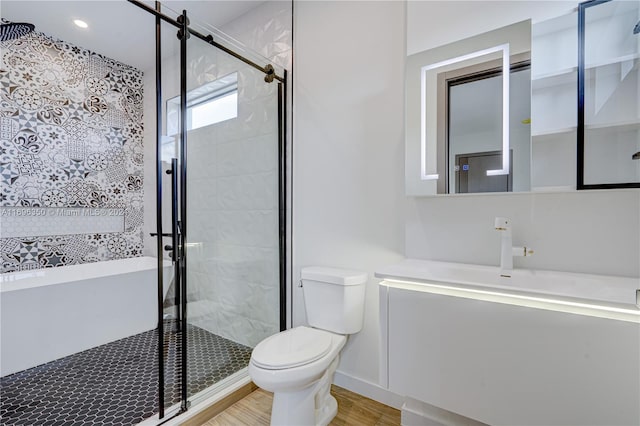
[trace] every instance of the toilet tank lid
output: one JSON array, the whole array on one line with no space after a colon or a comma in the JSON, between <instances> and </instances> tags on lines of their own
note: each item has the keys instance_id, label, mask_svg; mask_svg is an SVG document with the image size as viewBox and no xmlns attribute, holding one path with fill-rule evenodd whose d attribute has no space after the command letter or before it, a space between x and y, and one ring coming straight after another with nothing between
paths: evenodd
<instances>
[{"instance_id":1,"label":"toilet tank lid","mask_svg":"<svg viewBox=\"0 0 640 426\"><path fill-rule=\"evenodd\" d=\"M309 267L301 268L301 280L310 280L335 284L342 285L357 285L366 283L368 276L366 272L329 267L311 266Z\"/></svg>"}]
</instances>

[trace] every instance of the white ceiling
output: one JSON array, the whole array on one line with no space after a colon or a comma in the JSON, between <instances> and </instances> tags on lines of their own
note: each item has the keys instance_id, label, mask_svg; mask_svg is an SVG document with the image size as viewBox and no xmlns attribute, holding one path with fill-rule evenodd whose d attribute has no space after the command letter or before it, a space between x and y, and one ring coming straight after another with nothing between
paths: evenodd
<instances>
[{"instance_id":1,"label":"white ceiling","mask_svg":"<svg viewBox=\"0 0 640 426\"><path fill-rule=\"evenodd\" d=\"M0 14L3 18L16 22L28 22L36 25L36 30L51 36L93 51L145 71L153 69L155 62L155 17L125 0L46 1L16 0L2 0L0 4ZM181 12L185 8L192 22L202 22L220 28L263 3L263 1L189 0L170 0L161 2L170 9L162 11L173 18L177 16L173 11ZM162 28L163 34L163 54L173 54L178 45L175 27L165 23ZM90 25L88 29L80 29L72 23L73 19L82 19ZM154 1L145 1L150 6L154 6Z\"/></svg>"}]
</instances>

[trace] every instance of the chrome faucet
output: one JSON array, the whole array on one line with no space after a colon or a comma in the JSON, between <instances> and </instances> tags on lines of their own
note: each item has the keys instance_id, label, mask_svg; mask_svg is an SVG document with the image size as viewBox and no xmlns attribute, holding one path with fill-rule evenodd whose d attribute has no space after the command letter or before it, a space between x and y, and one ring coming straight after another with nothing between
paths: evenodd
<instances>
[{"instance_id":1,"label":"chrome faucet","mask_svg":"<svg viewBox=\"0 0 640 426\"><path fill-rule=\"evenodd\" d=\"M501 277L511 277L511 273L513 269L513 256L531 256L534 252L531 248L525 247L513 247L512 242L511 222L508 218L502 217L495 217L495 229L501 232L501 240L500 273Z\"/></svg>"}]
</instances>

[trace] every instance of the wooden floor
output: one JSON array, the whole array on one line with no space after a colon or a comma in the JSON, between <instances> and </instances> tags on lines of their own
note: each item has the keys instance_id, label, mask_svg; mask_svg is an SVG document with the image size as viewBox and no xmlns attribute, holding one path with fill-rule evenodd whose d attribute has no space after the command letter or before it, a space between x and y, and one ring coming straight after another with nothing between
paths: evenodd
<instances>
[{"instance_id":1,"label":"wooden floor","mask_svg":"<svg viewBox=\"0 0 640 426\"><path fill-rule=\"evenodd\" d=\"M400 411L334 385L331 392L338 402L338 414L329 425L340 426L346 425L353 426L391 426L400 425ZM259 388L233 405L217 416L202 425L203 426L252 426L269 425L272 399L272 394Z\"/></svg>"}]
</instances>

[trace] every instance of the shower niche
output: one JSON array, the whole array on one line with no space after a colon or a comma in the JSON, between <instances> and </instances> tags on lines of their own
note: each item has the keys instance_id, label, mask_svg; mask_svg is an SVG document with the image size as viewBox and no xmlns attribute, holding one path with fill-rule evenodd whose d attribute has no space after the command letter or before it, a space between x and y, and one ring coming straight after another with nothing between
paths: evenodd
<instances>
[{"instance_id":1,"label":"shower niche","mask_svg":"<svg viewBox=\"0 0 640 426\"><path fill-rule=\"evenodd\" d=\"M580 4L576 12L532 25L532 96L531 109L532 163L542 166L532 168L532 187L538 190L579 189L596 189L640 187L640 110L638 102L640 94L639 68L640 48L640 1L592 0Z\"/></svg>"}]
</instances>

